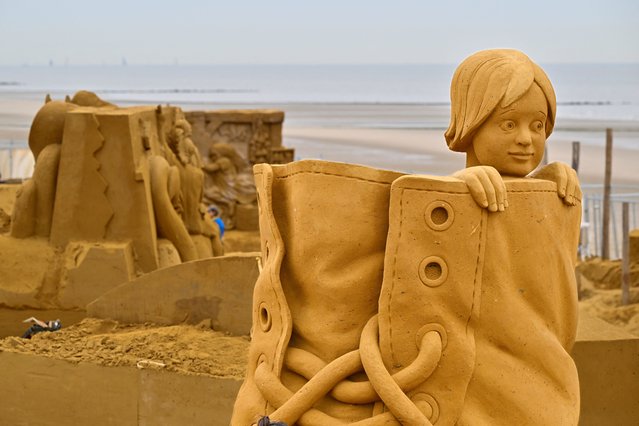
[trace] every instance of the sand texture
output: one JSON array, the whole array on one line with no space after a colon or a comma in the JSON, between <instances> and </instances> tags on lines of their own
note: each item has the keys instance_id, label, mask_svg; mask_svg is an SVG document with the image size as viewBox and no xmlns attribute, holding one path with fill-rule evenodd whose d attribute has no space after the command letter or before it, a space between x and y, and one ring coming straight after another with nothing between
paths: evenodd
<instances>
[{"instance_id":1,"label":"sand texture","mask_svg":"<svg viewBox=\"0 0 639 426\"><path fill-rule=\"evenodd\" d=\"M630 268L630 304L622 305L621 300L621 261L603 260L599 258L594 258L580 263L577 267L577 273L580 284L580 304L582 309L603 320L620 327L633 334L639 336L639 264L632 264Z\"/></svg>"},{"instance_id":2,"label":"sand texture","mask_svg":"<svg viewBox=\"0 0 639 426\"><path fill-rule=\"evenodd\" d=\"M245 373L247 354L249 342L247 337L233 337L210 329L210 324L204 322L196 326L178 326L160 327L152 324L134 325L120 324L116 321L87 318L81 322L55 332L45 332L37 334L30 340L14 337L10 337L0 340L0 352L4 351L34 354L47 357L63 359L74 363L85 362L106 366L136 366L140 368L150 368L190 375L201 375L222 378L243 378Z\"/></svg>"}]
</instances>

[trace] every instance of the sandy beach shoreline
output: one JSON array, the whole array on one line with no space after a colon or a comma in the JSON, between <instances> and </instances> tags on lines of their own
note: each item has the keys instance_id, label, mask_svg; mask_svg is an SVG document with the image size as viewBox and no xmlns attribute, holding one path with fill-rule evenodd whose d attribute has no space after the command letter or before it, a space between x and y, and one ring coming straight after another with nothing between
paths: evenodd
<instances>
[{"instance_id":1,"label":"sandy beach shoreline","mask_svg":"<svg viewBox=\"0 0 639 426\"><path fill-rule=\"evenodd\" d=\"M346 103L231 104L181 104L185 110L277 108L284 110L286 115L283 133L284 145L296 148L296 159L311 158L362 164L373 167L423 174L446 175L464 167L464 154L448 151L443 135L448 123L449 105L414 104ZM580 180L587 185L603 183L604 163L605 127L614 128L613 171L613 183L617 185L639 185L639 172L635 169L639 161L639 122L632 121L562 118L560 107L556 127L547 144L549 161L572 162L572 141L581 141ZM44 101L3 93L0 97L0 141L27 141L31 120ZM120 102L121 106L128 106L128 102Z\"/></svg>"}]
</instances>

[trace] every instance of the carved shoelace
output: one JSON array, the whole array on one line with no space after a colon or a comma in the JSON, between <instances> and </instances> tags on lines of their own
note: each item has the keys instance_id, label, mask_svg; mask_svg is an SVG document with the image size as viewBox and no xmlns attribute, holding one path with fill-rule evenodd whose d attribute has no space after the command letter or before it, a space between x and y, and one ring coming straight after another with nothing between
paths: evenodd
<instances>
[{"instance_id":1,"label":"carved shoelace","mask_svg":"<svg viewBox=\"0 0 639 426\"><path fill-rule=\"evenodd\" d=\"M393 375L388 372L383 362L378 342L379 332L377 314L368 321L361 334L359 349L346 353L327 364L313 354L298 348L288 348L285 364L288 369L308 380L295 394L284 386L276 375L263 363L258 365L255 372L255 381L259 390L270 405L277 409L268 416L290 425L296 423L302 425L335 424L345 424L342 420L332 417L313 407L315 403L328 394L338 401L348 404L363 404L376 403L372 417L352 423L351 426L370 426L388 424L394 420L404 425L433 426L429 418L435 421L438 416L436 405L423 401L412 401L406 394L418 386L431 375L437 366L442 354L442 337L435 331L428 331L422 338L418 356L410 365ZM361 371L365 372L370 381L358 382L347 380L351 375ZM386 406L388 412L382 412L382 403Z\"/></svg>"}]
</instances>

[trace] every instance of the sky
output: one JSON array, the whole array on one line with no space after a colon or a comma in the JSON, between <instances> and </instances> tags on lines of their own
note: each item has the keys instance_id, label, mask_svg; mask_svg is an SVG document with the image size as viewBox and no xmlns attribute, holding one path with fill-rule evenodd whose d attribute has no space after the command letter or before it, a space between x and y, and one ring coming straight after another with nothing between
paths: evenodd
<instances>
[{"instance_id":1,"label":"sky","mask_svg":"<svg viewBox=\"0 0 639 426\"><path fill-rule=\"evenodd\" d=\"M129 64L262 64L458 63L474 51L490 48L517 48L539 63L639 63L639 0L540 0L536 1L408 0L230 0L218 1L172 0L57 0L37 1L0 0L0 65L81 64L120 64L124 59Z\"/></svg>"}]
</instances>

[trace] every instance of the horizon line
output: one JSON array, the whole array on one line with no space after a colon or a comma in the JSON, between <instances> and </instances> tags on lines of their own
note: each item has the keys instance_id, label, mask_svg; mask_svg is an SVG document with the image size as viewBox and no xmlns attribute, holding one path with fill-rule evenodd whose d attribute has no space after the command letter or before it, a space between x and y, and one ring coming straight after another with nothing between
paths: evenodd
<instances>
[{"instance_id":1,"label":"horizon line","mask_svg":"<svg viewBox=\"0 0 639 426\"><path fill-rule=\"evenodd\" d=\"M454 62L271 62L257 63L243 62L197 63L176 63L162 62L140 63L127 61L126 63L54 63L49 63L45 62L14 64L16 63L0 63L0 67L49 67L53 68L76 67L120 67L159 66L187 67L190 66L404 66L427 65L452 66L457 66L458 64ZM537 63L547 65L639 65L639 61L631 62L617 61L551 61L547 62L541 61L537 61Z\"/></svg>"}]
</instances>

